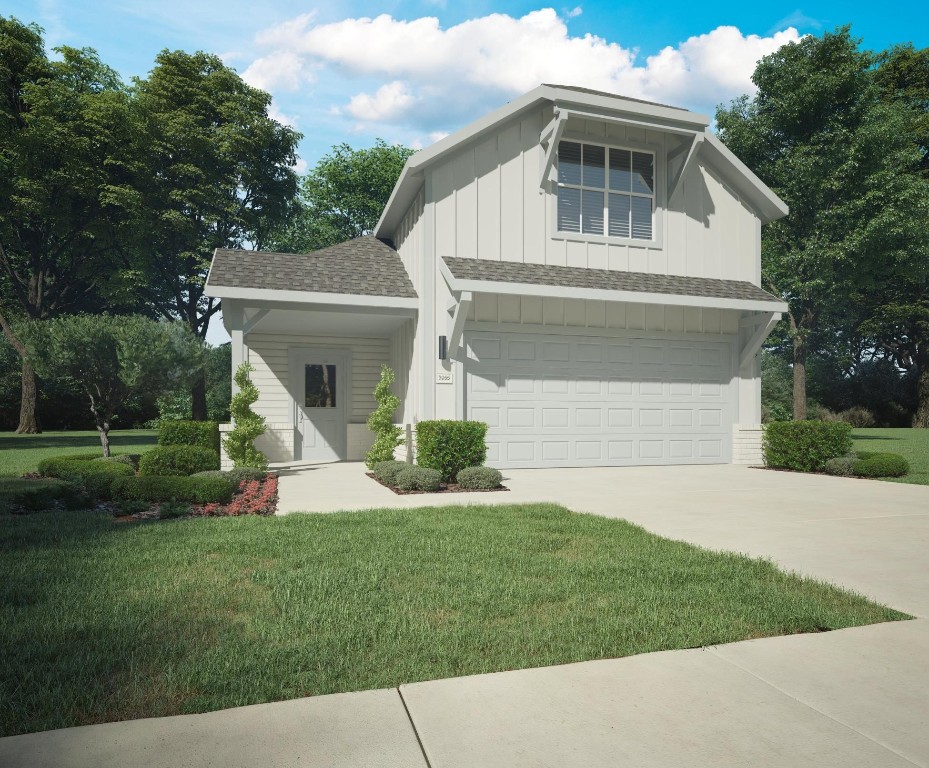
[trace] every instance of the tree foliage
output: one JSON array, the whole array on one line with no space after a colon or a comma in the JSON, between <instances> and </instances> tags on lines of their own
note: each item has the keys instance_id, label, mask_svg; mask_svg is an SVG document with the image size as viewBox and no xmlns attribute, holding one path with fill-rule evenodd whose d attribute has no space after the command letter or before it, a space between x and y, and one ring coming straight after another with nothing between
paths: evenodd
<instances>
[{"instance_id":1,"label":"tree foliage","mask_svg":"<svg viewBox=\"0 0 929 768\"><path fill-rule=\"evenodd\" d=\"M377 463L392 460L395 448L401 443L402 429L394 424L394 415L401 401L391 390L395 375L392 369L386 365L382 365L380 379L374 390L374 398L377 403L377 407L369 416L367 420L367 427L376 434L374 442L365 455L366 466L370 469Z\"/></svg>"},{"instance_id":2,"label":"tree foliage","mask_svg":"<svg viewBox=\"0 0 929 768\"><path fill-rule=\"evenodd\" d=\"M144 79L136 80L132 89L133 106L142 127L144 180L140 185L144 213L137 231L138 238L126 273L135 278L137 288L163 316L183 320L199 338L205 338L211 318L220 310L219 301L204 295L205 280L215 248L263 247L271 230L281 225L293 209L296 194L295 151L301 135L268 116L270 95L248 85L215 55L164 50L158 55L153 71ZM192 394L193 418L206 419L205 380L200 376Z\"/></svg>"},{"instance_id":3,"label":"tree foliage","mask_svg":"<svg viewBox=\"0 0 929 768\"><path fill-rule=\"evenodd\" d=\"M301 182L299 211L274 235L271 245L274 249L287 252L307 253L370 233L374 230L406 161L414 151L401 145L390 145L378 138L372 148L353 149L347 144L333 146L331 154L323 157Z\"/></svg>"},{"instance_id":4,"label":"tree foliage","mask_svg":"<svg viewBox=\"0 0 929 768\"><path fill-rule=\"evenodd\" d=\"M139 195L133 184L135 134L129 97L117 74L90 49L56 48L60 59L52 60L46 55L40 28L0 16L0 275L0 328L23 360L20 432L37 432L35 377L11 323L16 317L37 320L80 311L100 311L113 291L111 262L117 240L138 212Z\"/></svg>"},{"instance_id":5,"label":"tree foliage","mask_svg":"<svg viewBox=\"0 0 929 768\"><path fill-rule=\"evenodd\" d=\"M122 316L81 314L34 322L26 330L28 358L40 375L68 377L85 392L100 437L104 456L110 456L108 434L115 414L130 396L145 393L157 395L195 373L201 365L201 345L183 324L156 321L140 316Z\"/></svg>"},{"instance_id":6,"label":"tree foliage","mask_svg":"<svg viewBox=\"0 0 929 768\"><path fill-rule=\"evenodd\" d=\"M806 416L806 365L809 354L842 333L840 328L857 325L865 298L887 279L889 267L906 262L925 247L926 188L922 180L910 173L918 153L909 136L910 112L900 104L883 101L873 73L874 56L860 51L847 26L818 38L807 37L761 59L752 78L759 90L754 98L742 97L716 113L721 139L790 206L790 215L763 228L762 265L764 285L788 302L787 325L792 351L794 384L793 417L800 420Z\"/></svg>"},{"instance_id":7,"label":"tree foliage","mask_svg":"<svg viewBox=\"0 0 929 768\"><path fill-rule=\"evenodd\" d=\"M254 440L266 432L265 418L254 412L250 406L259 398L259 392L249 376L254 369L249 363L245 362L240 364L235 373L234 379L239 391L232 397L230 407L233 424L233 428L223 440L223 446L229 459L233 461L235 467L249 467L263 470L267 470L268 462L264 454L254 446Z\"/></svg>"}]
</instances>

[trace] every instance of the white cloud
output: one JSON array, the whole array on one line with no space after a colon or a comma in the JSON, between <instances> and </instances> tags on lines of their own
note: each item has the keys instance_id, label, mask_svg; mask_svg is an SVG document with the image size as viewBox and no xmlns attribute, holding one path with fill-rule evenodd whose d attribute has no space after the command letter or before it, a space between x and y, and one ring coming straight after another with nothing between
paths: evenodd
<instances>
[{"instance_id":1,"label":"white cloud","mask_svg":"<svg viewBox=\"0 0 929 768\"><path fill-rule=\"evenodd\" d=\"M251 65L245 74L266 89L296 90L316 68L363 84L364 91L355 94L339 111L366 126L402 126L429 134L456 128L499 104L544 82L579 85L711 112L715 105L754 90L750 78L758 59L800 36L793 27L766 36L744 35L737 27L723 26L686 40L639 61L635 50L593 34L570 35L565 19L548 7L517 17L495 13L443 28L435 16L404 20L385 14L317 24L315 14L306 14L260 32L256 40L267 53ZM582 10L580 6L564 14L569 18Z\"/></svg>"},{"instance_id":2,"label":"white cloud","mask_svg":"<svg viewBox=\"0 0 929 768\"><path fill-rule=\"evenodd\" d=\"M566 18L570 19L575 18L583 14L583 9L581 6L577 6L572 9L564 11Z\"/></svg>"}]
</instances>

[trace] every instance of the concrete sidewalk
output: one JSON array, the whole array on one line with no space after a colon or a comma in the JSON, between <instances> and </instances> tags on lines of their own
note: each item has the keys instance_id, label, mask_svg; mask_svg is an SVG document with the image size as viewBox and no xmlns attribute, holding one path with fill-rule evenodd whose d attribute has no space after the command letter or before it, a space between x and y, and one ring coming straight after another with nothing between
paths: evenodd
<instances>
[{"instance_id":1,"label":"concrete sidewalk","mask_svg":"<svg viewBox=\"0 0 929 768\"><path fill-rule=\"evenodd\" d=\"M881 768L929 765L929 621L917 620L824 633L757 640L703 649L663 652L624 658L411 684L399 689L323 696L191 716L115 723L0 739L0 765L25 768L123 768L130 765L163 768L340 766L462 768L489 766L539 768L636 766L642 768L731 766Z\"/></svg>"}]
</instances>

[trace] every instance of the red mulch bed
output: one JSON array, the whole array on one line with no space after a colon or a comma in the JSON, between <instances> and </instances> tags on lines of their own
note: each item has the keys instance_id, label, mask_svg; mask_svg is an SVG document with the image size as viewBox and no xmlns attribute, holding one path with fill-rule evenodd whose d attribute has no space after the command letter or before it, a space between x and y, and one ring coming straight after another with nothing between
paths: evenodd
<instances>
[{"instance_id":1,"label":"red mulch bed","mask_svg":"<svg viewBox=\"0 0 929 768\"><path fill-rule=\"evenodd\" d=\"M456 483L440 483L439 489L435 491L408 490L402 490L394 486L389 485L381 481L372 473L369 472L365 474L371 479L399 495L437 494L444 493L485 493L505 491L511 490L502 485L493 489L474 489L464 488Z\"/></svg>"}]
</instances>

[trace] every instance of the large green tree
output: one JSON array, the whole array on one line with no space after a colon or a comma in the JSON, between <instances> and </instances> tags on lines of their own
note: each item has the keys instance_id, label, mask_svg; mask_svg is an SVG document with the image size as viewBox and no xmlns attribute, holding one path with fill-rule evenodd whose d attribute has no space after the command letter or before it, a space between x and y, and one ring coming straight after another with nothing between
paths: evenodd
<instances>
[{"instance_id":1,"label":"large green tree","mask_svg":"<svg viewBox=\"0 0 929 768\"><path fill-rule=\"evenodd\" d=\"M861 305L865 296L879 289L888 279L888 265L904 263L914 253L914 244L924 238L925 192L919 179L910 173L916 150L909 138L910 113L901 104L882 100L874 75L874 56L861 50L847 27L817 37L808 37L785 46L759 61L752 79L758 89L755 98L743 97L716 112L720 138L790 206L790 215L765 227L762 240L762 266L764 285L788 302L787 324L793 363L793 418L806 417L806 368L808 357L849 321L851 305Z\"/></svg>"},{"instance_id":2,"label":"large green tree","mask_svg":"<svg viewBox=\"0 0 929 768\"><path fill-rule=\"evenodd\" d=\"M141 187L145 213L139 229L140 239L127 263L139 289L164 317L181 319L201 339L205 338L212 317L221 309L219 301L204 295L204 283L215 248L263 247L271 231L281 226L294 208L297 180L294 170L299 134L269 117L270 95L246 84L237 73L212 54L162 50L149 76L134 83L134 107L143 127L140 134L144 146L145 180ZM199 375L192 388L192 417L207 419L205 375Z\"/></svg>"},{"instance_id":3,"label":"large green tree","mask_svg":"<svg viewBox=\"0 0 929 768\"><path fill-rule=\"evenodd\" d=\"M354 149L347 144L335 145L301 181L299 211L273 236L270 246L284 252L306 253L370 233L377 223L406 161L413 153L412 149L399 145L390 145L378 138L372 148Z\"/></svg>"},{"instance_id":4,"label":"large green tree","mask_svg":"<svg viewBox=\"0 0 929 768\"><path fill-rule=\"evenodd\" d=\"M156 396L191 377L202 364L202 347L184 323L159 322L140 316L83 315L61 316L60 318L31 324L26 332L30 361L41 374L67 376L84 392L99 435L104 456L110 456L109 433L115 414L134 395Z\"/></svg>"},{"instance_id":5,"label":"large green tree","mask_svg":"<svg viewBox=\"0 0 929 768\"><path fill-rule=\"evenodd\" d=\"M134 132L127 93L115 72L103 64L91 49L56 48L59 58L51 61L46 54L40 28L0 16L0 279L0 329L22 359L19 432L37 432L37 379L14 328L14 319L46 319L63 313L101 308L112 270L106 267L114 252L115 238L137 210L138 198L133 186L132 151Z\"/></svg>"}]
</instances>

